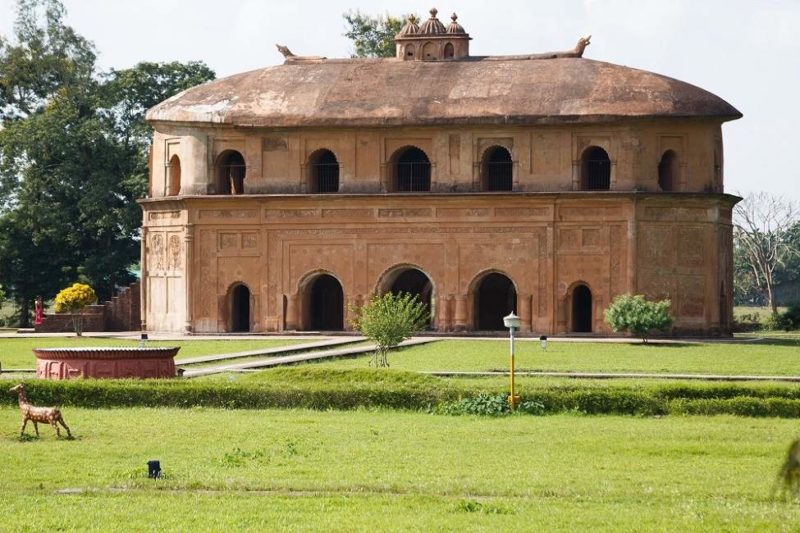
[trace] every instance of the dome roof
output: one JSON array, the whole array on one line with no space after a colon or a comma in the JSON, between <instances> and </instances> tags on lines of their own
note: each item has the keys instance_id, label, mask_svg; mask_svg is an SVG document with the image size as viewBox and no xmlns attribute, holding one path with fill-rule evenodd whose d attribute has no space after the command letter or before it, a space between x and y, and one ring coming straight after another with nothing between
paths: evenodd
<instances>
[{"instance_id":1,"label":"dome roof","mask_svg":"<svg viewBox=\"0 0 800 533\"><path fill-rule=\"evenodd\" d=\"M580 58L534 59L523 56L477 57L445 62L406 61L394 59L302 59L221 79L185 91L148 110L147 119L152 122L208 123L248 127L390 126L405 125L474 125L596 123L648 118L711 118L723 121L741 117L739 111L717 96L690 84L646 71Z\"/></svg>"},{"instance_id":2,"label":"dome roof","mask_svg":"<svg viewBox=\"0 0 800 533\"><path fill-rule=\"evenodd\" d=\"M451 18L452 22L447 26L446 31L447 34L464 34L466 33L464 29L457 21L457 17L456 13L452 13Z\"/></svg>"},{"instance_id":3,"label":"dome roof","mask_svg":"<svg viewBox=\"0 0 800 533\"><path fill-rule=\"evenodd\" d=\"M419 27L416 23L416 18L413 14L409 16L408 20L397 35L397 37L402 37L417 34L419 31Z\"/></svg>"},{"instance_id":4,"label":"dome roof","mask_svg":"<svg viewBox=\"0 0 800 533\"><path fill-rule=\"evenodd\" d=\"M438 10L435 8L431 8L430 13L431 17L422 24L419 29L419 34L428 35L438 35L446 33L446 28L436 17Z\"/></svg>"}]
</instances>

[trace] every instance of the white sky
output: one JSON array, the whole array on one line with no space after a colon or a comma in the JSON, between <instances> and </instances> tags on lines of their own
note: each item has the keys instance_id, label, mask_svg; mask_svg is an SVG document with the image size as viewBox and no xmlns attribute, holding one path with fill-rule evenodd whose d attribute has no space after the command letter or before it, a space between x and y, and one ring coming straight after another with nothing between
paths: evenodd
<instances>
[{"instance_id":1,"label":"white sky","mask_svg":"<svg viewBox=\"0 0 800 533\"><path fill-rule=\"evenodd\" d=\"M800 150L793 135L800 119L800 0L506 0L492 3L476 0L451 0L435 4L445 24L454 10L472 39L472 55L521 54L572 48L580 35L593 34L585 57L653 71L703 87L730 102L744 114L744 118L724 125L726 191L731 193L765 190L800 201ZM341 14L353 8L370 14L414 12L424 17L432 5L398 0L224 0L63 0L68 11L67 21L82 35L96 43L102 68L126 68L140 61L204 60L220 77L283 62L274 43L286 44L296 54L347 58L352 48L343 34L345 25ZM15 0L0 0L0 34L10 35L15 13Z\"/></svg>"}]
</instances>

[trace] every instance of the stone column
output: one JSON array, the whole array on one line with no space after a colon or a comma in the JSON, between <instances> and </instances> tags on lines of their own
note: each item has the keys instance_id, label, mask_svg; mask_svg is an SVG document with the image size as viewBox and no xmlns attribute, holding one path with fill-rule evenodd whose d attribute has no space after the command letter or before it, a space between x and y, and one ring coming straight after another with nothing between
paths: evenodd
<instances>
[{"instance_id":1,"label":"stone column","mask_svg":"<svg viewBox=\"0 0 800 533\"><path fill-rule=\"evenodd\" d=\"M297 330L299 326L298 302L297 301L298 297L297 293L287 295L287 302L286 317L285 321L286 325L286 330Z\"/></svg>"},{"instance_id":2,"label":"stone column","mask_svg":"<svg viewBox=\"0 0 800 533\"><path fill-rule=\"evenodd\" d=\"M465 295L456 295L455 297L454 330L459 331L464 331L467 327L467 299Z\"/></svg>"},{"instance_id":3,"label":"stone column","mask_svg":"<svg viewBox=\"0 0 800 533\"><path fill-rule=\"evenodd\" d=\"M147 311L148 307L147 302L148 272L147 255L148 227L143 227L141 232L140 271L141 278L140 285L140 315L141 331L147 331ZM146 217L148 211L144 211L144 216Z\"/></svg>"},{"instance_id":4,"label":"stone column","mask_svg":"<svg viewBox=\"0 0 800 533\"><path fill-rule=\"evenodd\" d=\"M212 194L216 192L214 175L213 177L209 168L208 140L207 135L201 132L196 132L185 137L186 142L186 146L183 152L186 158L185 167L182 171L182 175L181 194Z\"/></svg>"},{"instance_id":5,"label":"stone column","mask_svg":"<svg viewBox=\"0 0 800 533\"><path fill-rule=\"evenodd\" d=\"M184 330L186 334L191 334L193 330L192 303L193 302L192 279L192 272L194 232L194 227L192 223L187 223L184 235L185 257L184 273L185 293L185 319Z\"/></svg>"},{"instance_id":6,"label":"stone column","mask_svg":"<svg viewBox=\"0 0 800 533\"><path fill-rule=\"evenodd\" d=\"M521 320L520 332L527 332L531 331L531 299L530 295L524 294L519 294L517 297L517 301L518 313Z\"/></svg>"},{"instance_id":7,"label":"stone column","mask_svg":"<svg viewBox=\"0 0 800 533\"><path fill-rule=\"evenodd\" d=\"M438 318L436 326L438 331L449 331L451 324L449 298L445 296L441 296L438 300Z\"/></svg>"}]
</instances>

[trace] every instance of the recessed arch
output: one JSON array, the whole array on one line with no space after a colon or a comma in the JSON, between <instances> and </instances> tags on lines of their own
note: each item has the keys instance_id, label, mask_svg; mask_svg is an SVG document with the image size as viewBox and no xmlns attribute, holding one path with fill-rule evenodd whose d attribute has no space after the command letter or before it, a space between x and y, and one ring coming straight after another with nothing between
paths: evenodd
<instances>
[{"instance_id":1,"label":"recessed arch","mask_svg":"<svg viewBox=\"0 0 800 533\"><path fill-rule=\"evenodd\" d=\"M228 304L227 306L229 315L227 320L228 326L230 332L251 332L252 304L251 291L245 283L241 282L236 282L229 287L227 297Z\"/></svg>"},{"instance_id":2,"label":"recessed arch","mask_svg":"<svg viewBox=\"0 0 800 533\"><path fill-rule=\"evenodd\" d=\"M593 330L593 297L592 292L587 283L581 281L573 284L568 292L568 300L570 311L570 331L578 333L591 333Z\"/></svg>"},{"instance_id":3,"label":"recessed arch","mask_svg":"<svg viewBox=\"0 0 800 533\"><path fill-rule=\"evenodd\" d=\"M179 156L176 154L170 158L167 169L167 196L176 196L180 193L181 185L181 165Z\"/></svg>"},{"instance_id":4,"label":"recessed arch","mask_svg":"<svg viewBox=\"0 0 800 533\"><path fill-rule=\"evenodd\" d=\"M668 150L663 153L658 166L658 183L661 191L668 192L675 191L677 184L677 175L678 165L677 154L672 150Z\"/></svg>"},{"instance_id":5,"label":"recessed arch","mask_svg":"<svg viewBox=\"0 0 800 533\"><path fill-rule=\"evenodd\" d=\"M335 154L331 150L325 149L319 149L312 153L308 161L309 192L314 193L336 193L339 189L339 164Z\"/></svg>"},{"instance_id":6,"label":"recessed arch","mask_svg":"<svg viewBox=\"0 0 800 533\"><path fill-rule=\"evenodd\" d=\"M511 278L504 273L495 270L491 270L478 275L472 283L470 292L473 300L473 317L474 329L480 331L500 331L506 329L503 322L503 317L516 310L517 304L517 293L516 286Z\"/></svg>"},{"instance_id":7,"label":"recessed arch","mask_svg":"<svg viewBox=\"0 0 800 533\"><path fill-rule=\"evenodd\" d=\"M435 46L433 42L427 42L423 45L422 52L422 58L425 60L435 60L436 58L435 50Z\"/></svg>"},{"instance_id":8,"label":"recessed arch","mask_svg":"<svg viewBox=\"0 0 800 533\"><path fill-rule=\"evenodd\" d=\"M430 191L431 183L431 164L426 152L415 146L407 146L397 149L390 159L391 177L390 192L425 192Z\"/></svg>"},{"instance_id":9,"label":"recessed arch","mask_svg":"<svg viewBox=\"0 0 800 533\"><path fill-rule=\"evenodd\" d=\"M394 266L382 273L378 280L376 294L383 294L390 292L396 294L407 293L418 297L419 301L426 305L430 316L431 326L434 322L435 290L431 277L420 267L410 264L403 264Z\"/></svg>"},{"instance_id":10,"label":"recessed arch","mask_svg":"<svg viewBox=\"0 0 800 533\"><path fill-rule=\"evenodd\" d=\"M344 294L341 282L332 274L326 271L317 271L307 276L300 285L302 302L300 330L315 331L340 331L344 329Z\"/></svg>"},{"instance_id":11,"label":"recessed arch","mask_svg":"<svg viewBox=\"0 0 800 533\"><path fill-rule=\"evenodd\" d=\"M217 157L215 166L217 173L217 194L244 194L244 181L246 177L246 166L244 158L242 154L235 150L225 150Z\"/></svg>"},{"instance_id":12,"label":"recessed arch","mask_svg":"<svg viewBox=\"0 0 800 533\"><path fill-rule=\"evenodd\" d=\"M513 163L511 155L508 149L502 146L493 146L485 150L481 162L481 187L483 191L511 191L513 188Z\"/></svg>"},{"instance_id":13,"label":"recessed arch","mask_svg":"<svg viewBox=\"0 0 800 533\"><path fill-rule=\"evenodd\" d=\"M454 56L454 47L452 43L449 42L445 44L443 55L444 59L452 59Z\"/></svg>"},{"instance_id":14,"label":"recessed arch","mask_svg":"<svg viewBox=\"0 0 800 533\"><path fill-rule=\"evenodd\" d=\"M407 44L405 48L406 57L410 59L413 59L415 55L415 48L413 44Z\"/></svg>"},{"instance_id":15,"label":"recessed arch","mask_svg":"<svg viewBox=\"0 0 800 533\"><path fill-rule=\"evenodd\" d=\"M580 188L585 191L596 190L610 190L611 162L607 152L602 148L598 146L590 146L582 153L581 160L581 173Z\"/></svg>"}]
</instances>

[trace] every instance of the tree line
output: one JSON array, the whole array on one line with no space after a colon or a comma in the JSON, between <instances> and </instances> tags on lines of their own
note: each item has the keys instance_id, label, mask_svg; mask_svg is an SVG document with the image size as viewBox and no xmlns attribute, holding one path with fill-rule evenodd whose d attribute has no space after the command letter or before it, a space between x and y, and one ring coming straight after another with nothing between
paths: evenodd
<instances>
[{"instance_id":1,"label":"tree line","mask_svg":"<svg viewBox=\"0 0 800 533\"><path fill-rule=\"evenodd\" d=\"M37 294L49 299L61 288L79 279L93 286L101 300L109 298L116 289L134 280L138 261L141 212L135 200L146 196L148 176L148 151L153 131L144 121L145 110L186 88L214 79L216 74L202 62L140 63L129 69L101 71L96 64L98 52L93 44L65 23L65 9L59 0L18 0L12 35L0 35L0 284L19 309L19 324L27 327L32 304Z\"/></svg>"}]
</instances>

